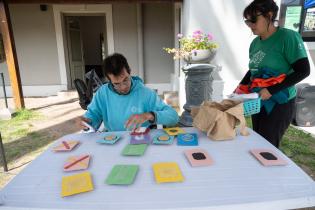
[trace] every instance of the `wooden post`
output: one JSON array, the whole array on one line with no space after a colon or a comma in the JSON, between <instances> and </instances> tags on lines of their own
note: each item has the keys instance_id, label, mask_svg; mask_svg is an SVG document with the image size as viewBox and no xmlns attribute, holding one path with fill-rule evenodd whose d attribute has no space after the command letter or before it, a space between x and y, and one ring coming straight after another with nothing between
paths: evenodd
<instances>
[{"instance_id":1,"label":"wooden post","mask_svg":"<svg viewBox=\"0 0 315 210\"><path fill-rule=\"evenodd\" d=\"M7 161L6 162L5 152L2 140L1 133L0 131L0 154L2 158L3 166L5 172L9 171L8 170Z\"/></svg>"},{"instance_id":2,"label":"wooden post","mask_svg":"<svg viewBox=\"0 0 315 210\"><path fill-rule=\"evenodd\" d=\"M19 69L14 40L13 34L10 17L8 6L6 0L0 0L0 30L2 34L3 38L4 45L6 58L12 91L16 108L20 109L25 107L22 89Z\"/></svg>"}]
</instances>

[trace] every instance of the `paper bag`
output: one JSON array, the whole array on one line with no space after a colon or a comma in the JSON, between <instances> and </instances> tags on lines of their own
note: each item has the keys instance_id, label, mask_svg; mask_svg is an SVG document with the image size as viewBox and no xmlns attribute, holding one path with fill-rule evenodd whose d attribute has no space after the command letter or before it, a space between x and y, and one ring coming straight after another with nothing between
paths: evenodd
<instances>
[{"instance_id":1,"label":"paper bag","mask_svg":"<svg viewBox=\"0 0 315 210\"><path fill-rule=\"evenodd\" d=\"M250 135L246 129L246 123L245 118L243 114L243 104L239 101L227 100L223 100L221 103L206 101L203 102L200 107L196 107L192 108L191 113L193 120L193 126L197 128L206 133L209 138L213 140L226 140L235 138L236 134L236 127L239 123L240 127L240 135Z\"/></svg>"}]
</instances>

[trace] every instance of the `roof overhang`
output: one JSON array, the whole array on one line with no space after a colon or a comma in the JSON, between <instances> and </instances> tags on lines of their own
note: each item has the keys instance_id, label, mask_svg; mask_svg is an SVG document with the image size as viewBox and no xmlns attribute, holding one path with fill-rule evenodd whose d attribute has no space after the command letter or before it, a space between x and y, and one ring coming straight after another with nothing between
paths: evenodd
<instances>
[{"instance_id":1,"label":"roof overhang","mask_svg":"<svg viewBox=\"0 0 315 210\"><path fill-rule=\"evenodd\" d=\"M151 3L166 3L179 2L183 2L183 0L7 0L5 1L9 4L95 4L114 3L139 3L137 2L144 3L148 2Z\"/></svg>"}]
</instances>

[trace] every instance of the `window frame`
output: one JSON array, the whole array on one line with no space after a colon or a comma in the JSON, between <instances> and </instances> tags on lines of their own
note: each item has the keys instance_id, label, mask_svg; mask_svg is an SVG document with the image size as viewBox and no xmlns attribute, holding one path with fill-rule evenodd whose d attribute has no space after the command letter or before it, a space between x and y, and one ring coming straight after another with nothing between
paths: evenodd
<instances>
[{"instance_id":1,"label":"window frame","mask_svg":"<svg viewBox=\"0 0 315 210\"><path fill-rule=\"evenodd\" d=\"M284 27L286 18L286 12L288 7L293 6L301 6L301 10L299 27L298 32L300 33L303 40L304 41L311 42L315 42L315 28L314 31L305 31L303 30L307 13L307 10L304 6L305 0L281 0L281 7L279 17L279 25L282 27ZM315 6L310 8L309 9L315 8Z\"/></svg>"}]
</instances>

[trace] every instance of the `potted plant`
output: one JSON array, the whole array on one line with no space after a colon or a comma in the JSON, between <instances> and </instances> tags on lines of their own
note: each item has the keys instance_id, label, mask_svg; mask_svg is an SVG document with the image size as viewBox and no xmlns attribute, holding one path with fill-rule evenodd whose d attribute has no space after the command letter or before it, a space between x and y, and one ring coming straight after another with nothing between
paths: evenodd
<instances>
[{"instance_id":1,"label":"potted plant","mask_svg":"<svg viewBox=\"0 0 315 210\"><path fill-rule=\"evenodd\" d=\"M179 40L180 48L164 48L164 49L167 53L174 54L174 59L179 59L183 58L187 63L209 63L214 58L218 48L218 44L217 44L211 40L213 40L213 36L209 33L210 34L203 33L202 31L198 30L194 31L192 36L188 36L186 37L181 34L177 36Z\"/></svg>"}]
</instances>

